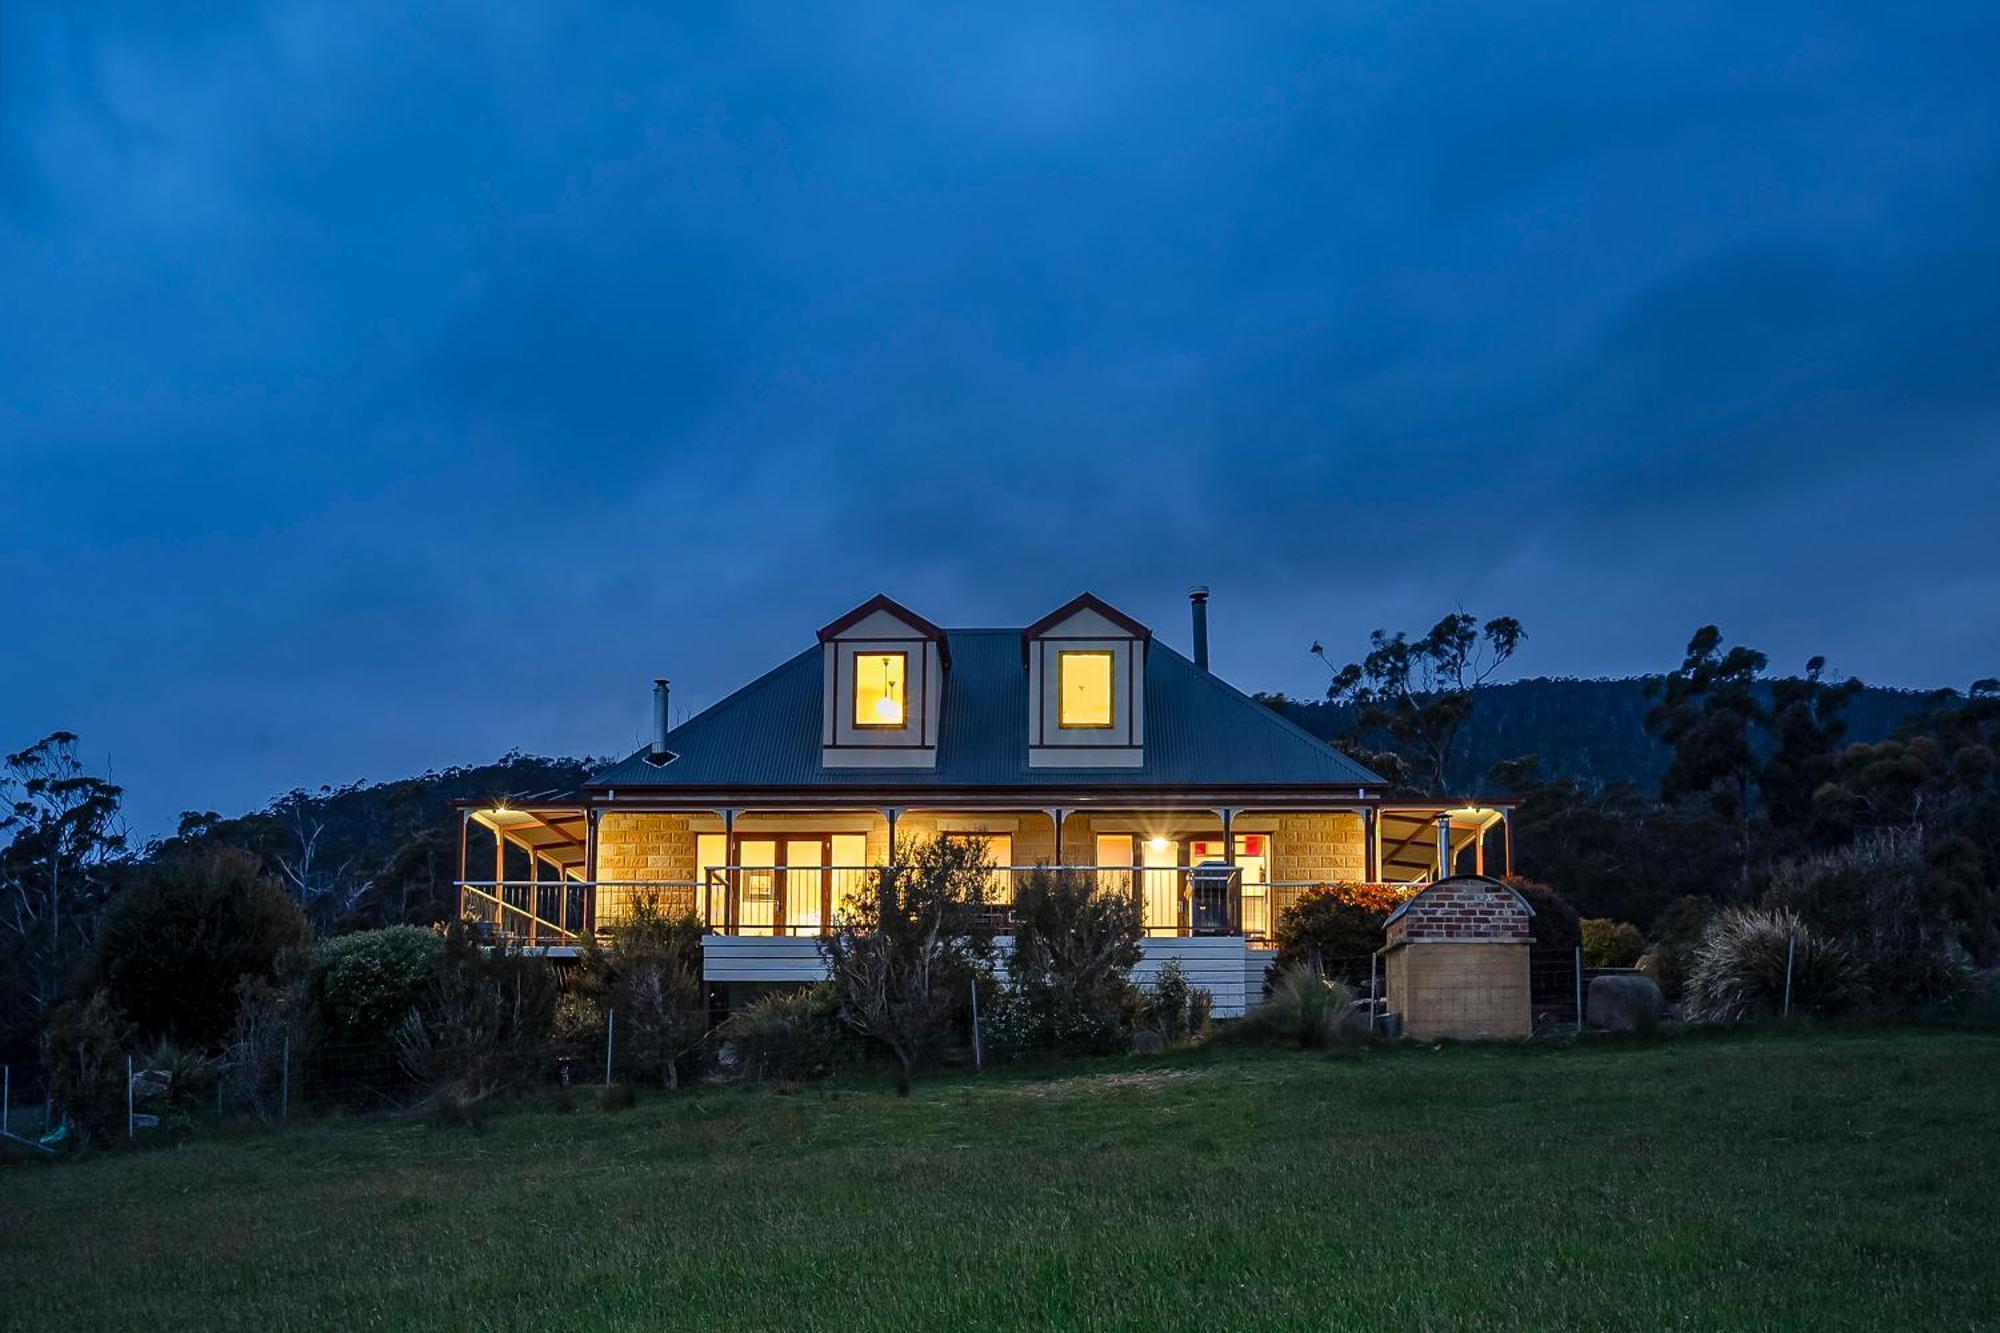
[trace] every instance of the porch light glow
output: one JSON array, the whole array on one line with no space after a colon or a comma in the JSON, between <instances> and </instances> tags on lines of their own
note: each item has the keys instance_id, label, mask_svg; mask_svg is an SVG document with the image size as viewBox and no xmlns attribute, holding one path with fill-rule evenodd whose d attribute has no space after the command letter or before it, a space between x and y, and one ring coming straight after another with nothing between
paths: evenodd
<instances>
[{"instance_id":1,"label":"porch light glow","mask_svg":"<svg viewBox=\"0 0 2000 1333\"><path fill-rule=\"evenodd\" d=\"M1169 839L1159 836L1149 838L1148 845L1149 849L1156 853L1162 853L1170 849L1172 844Z\"/></svg>"}]
</instances>

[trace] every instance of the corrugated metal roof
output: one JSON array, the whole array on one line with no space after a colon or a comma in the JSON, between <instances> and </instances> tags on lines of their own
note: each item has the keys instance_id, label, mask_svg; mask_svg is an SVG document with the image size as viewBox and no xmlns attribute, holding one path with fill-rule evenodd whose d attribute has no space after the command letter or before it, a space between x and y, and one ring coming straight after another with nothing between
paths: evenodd
<instances>
[{"instance_id":1,"label":"corrugated metal roof","mask_svg":"<svg viewBox=\"0 0 2000 1333\"><path fill-rule=\"evenodd\" d=\"M626 789L802 787L844 788L1085 787L1384 786L1383 779L1156 640L1147 648L1144 763L1138 768L1030 768L1028 764L1028 674L1022 662L1019 629L948 630L952 665L945 675L937 763L934 768L828 768L821 766L822 650L815 645L670 731L666 747L678 757L666 765L652 765L644 749L594 775L586 786Z\"/></svg>"}]
</instances>

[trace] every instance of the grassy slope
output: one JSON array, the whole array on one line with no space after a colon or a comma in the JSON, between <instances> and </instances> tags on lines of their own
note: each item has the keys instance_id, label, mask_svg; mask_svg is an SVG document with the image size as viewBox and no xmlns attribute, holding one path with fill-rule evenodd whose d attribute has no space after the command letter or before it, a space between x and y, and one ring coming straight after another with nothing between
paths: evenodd
<instances>
[{"instance_id":1,"label":"grassy slope","mask_svg":"<svg viewBox=\"0 0 2000 1333\"><path fill-rule=\"evenodd\" d=\"M1405 1051L1346 1060L1223 1051L1072 1067L1052 1076L936 1080L903 1103L877 1088L787 1097L759 1090L653 1096L623 1114L526 1112L499 1117L478 1137L412 1123L329 1123L52 1168L0 1171L0 1322L25 1327L651 1327L682 1322L758 1327L935 1328L958 1324L1430 1326L1963 1327L2000 1321L1999 1038L1984 1034L1908 1034L1691 1040L1649 1049Z\"/></svg>"}]
</instances>

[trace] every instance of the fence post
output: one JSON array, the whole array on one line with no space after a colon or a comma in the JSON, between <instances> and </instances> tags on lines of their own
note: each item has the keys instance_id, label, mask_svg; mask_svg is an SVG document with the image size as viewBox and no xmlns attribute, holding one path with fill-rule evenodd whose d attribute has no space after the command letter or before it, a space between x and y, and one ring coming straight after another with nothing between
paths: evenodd
<instances>
[{"instance_id":1,"label":"fence post","mask_svg":"<svg viewBox=\"0 0 2000 1333\"><path fill-rule=\"evenodd\" d=\"M281 1121L288 1121L289 1107L289 1033L283 1037L281 1051Z\"/></svg>"},{"instance_id":2,"label":"fence post","mask_svg":"<svg viewBox=\"0 0 2000 1333\"><path fill-rule=\"evenodd\" d=\"M11 1066L0 1066L0 1137L9 1134L11 1105Z\"/></svg>"},{"instance_id":3,"label":"fence post","mask_svg":"<svg viewBox=\"0 0 2000 1333\"><path fill-rule=\"evenodd\" d=\"M1585 1030L1585 999L1582 974L1583 968L1581 946L1575 946L1573 953L1573 962L1576 1016L1576 1030L1580 1034Z\"/></svg>"},{"instance_id":4,"label":"fence post","mask_svg":"<svg viewBox=\"0 0 2000 1333\"><path fill-rule=\"evenodd\" d=\"M127 1060L127 1118L128 1140L135 1139L134 1108L132 1082L134 1069L132 1056L128 1055Z\"/></svg>"},{"instance_id":5,"label":"fence post","mask_svg":"<svg viewBox=\"0 0 2000 1333\"><path fill-rule=\"evenodd\" d=\"M604 1084L608 1087L612 1084L615 1022L615 1008L607 1010L605 1065Z\"/></svg>"},{"instance_id":6,"label":"fence post","mask_svg":"<svg viewBox=\"0 0 2000 1333\"><path fill-rule=\"evenodd\" d=\"M1379 953L1371 952L1370 957L1369 1008L1368 1033L1372 1036L1376 1031L1377 1017L1383 1002L1378 984Z\"/></svg>"},{"instance_id":7,"label":"fence post","mask_svg":"<svg viewBox=\"0 0 2000 1333\"><path fill-rule=\"evenodd\" d=\"M1796 942L1796 935L1788 936L1788 940L1783 1009L1783 1017L1788 1018L1791 1010L1793 970Z\"/></svg>"}]
</instances>

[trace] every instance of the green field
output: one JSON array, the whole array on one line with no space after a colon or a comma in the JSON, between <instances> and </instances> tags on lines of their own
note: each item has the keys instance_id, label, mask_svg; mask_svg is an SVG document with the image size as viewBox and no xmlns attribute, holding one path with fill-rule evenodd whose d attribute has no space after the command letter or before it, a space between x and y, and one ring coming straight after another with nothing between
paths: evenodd
<instances>
[{"instance_id":1,"label":"green field","mask_svg":"<svg viewBox=\"0 0 2000 1333\"><path fill-rule=\"evenodd\" d=\"M59 1166L0 1169L0 1324L18 1328L797 1327L937 1329L975 1324L1108 1326L1957 1328L2000 1325L2000 1037L1973 1032L1695 1038L1652 1047L1400 1050L1339 1058L1223 1050L923 1083L907 1102L872 1084L792 1095L731 1088L646 1097L624 1112L509 1110L476 1135L410 1121L326 1121Z\"/></svg>"}]
</instances>

